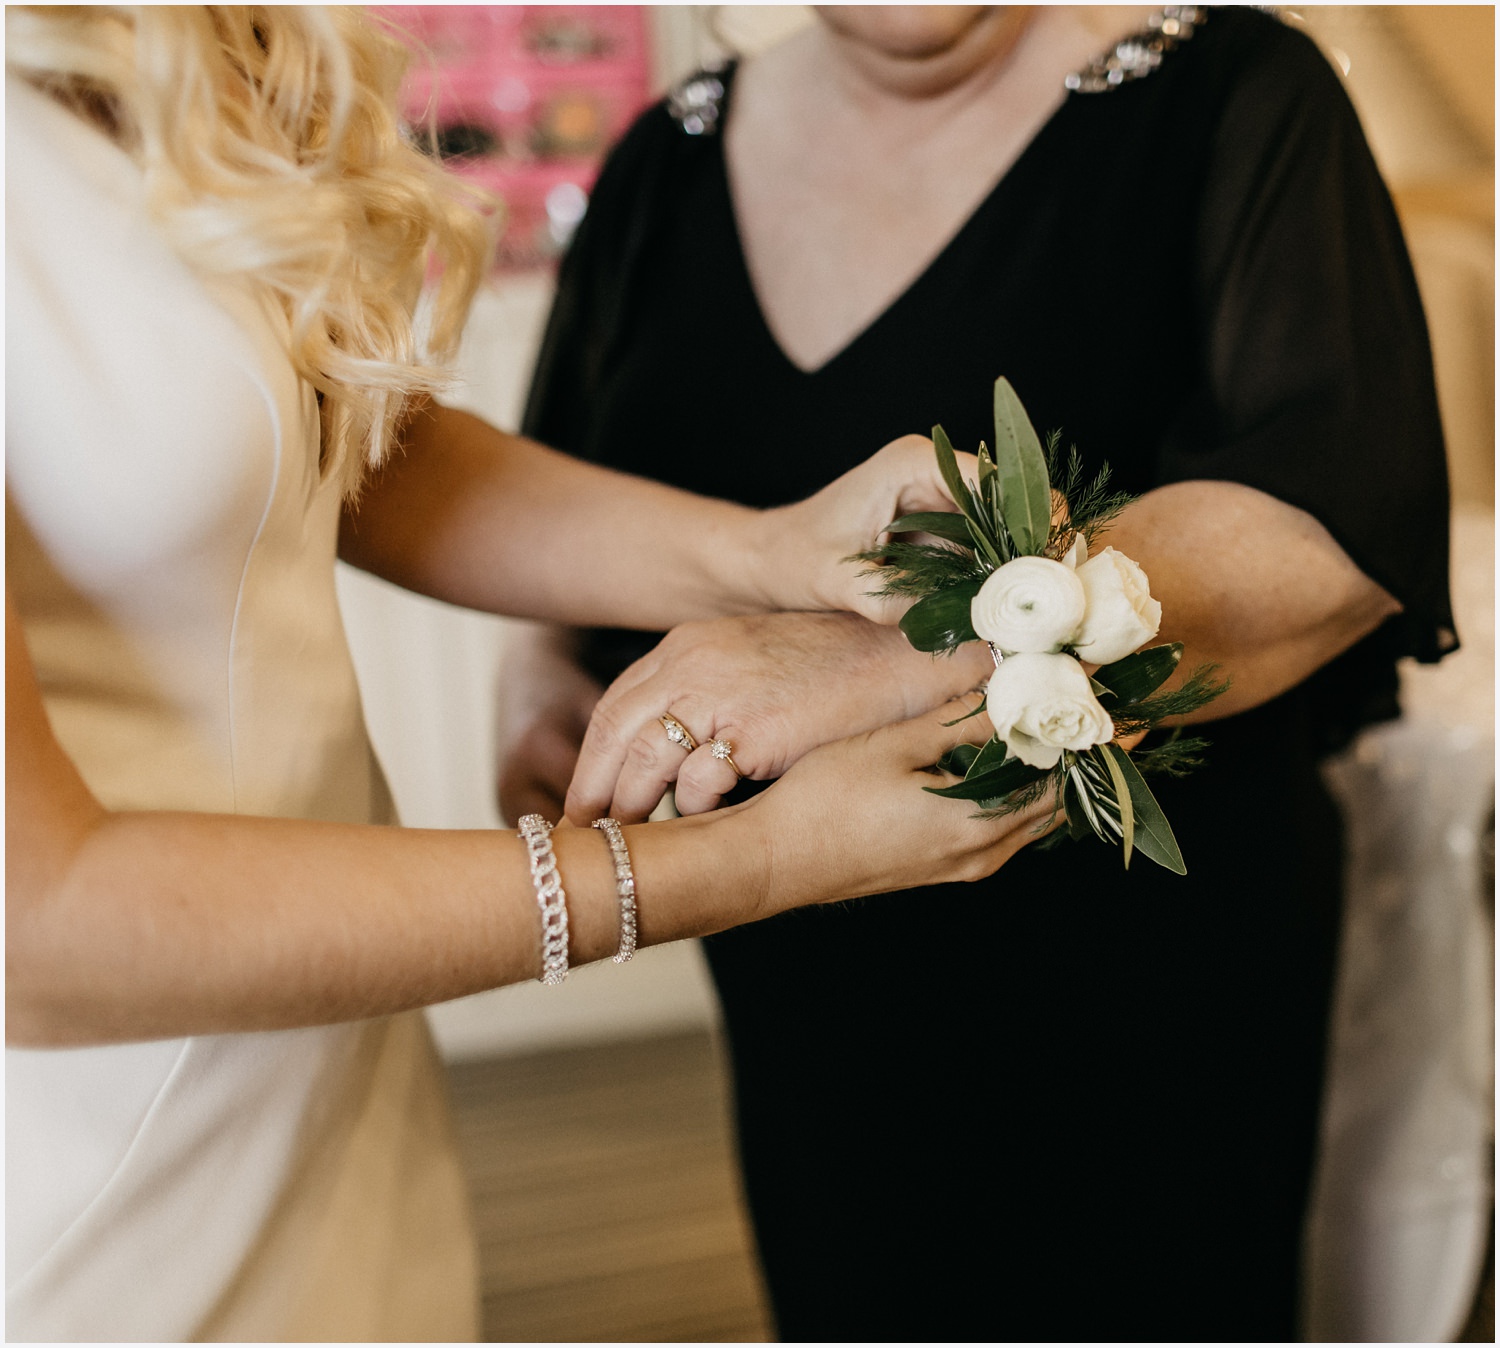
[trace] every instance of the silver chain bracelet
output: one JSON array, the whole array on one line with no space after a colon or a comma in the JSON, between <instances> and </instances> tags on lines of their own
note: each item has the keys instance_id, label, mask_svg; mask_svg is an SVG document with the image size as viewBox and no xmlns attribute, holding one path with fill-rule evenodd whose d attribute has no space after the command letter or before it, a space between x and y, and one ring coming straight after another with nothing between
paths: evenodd
<instances>
[{"instance_id":1,"label":"silver chain bracelet","mask_svg":"<svg viewBox=\"0 0 1500 1348\"><path fill-rule=\"evenodd\" d=\"M609 846L613 859L620 917L620 939L618 951L612 958L613 963L622 964L631 959L637 947L637 922L636 885L621 825L614 818L602 818L594 822L593 827L602 831Z\"/></svg>"},{"instance_id":2,"label":"silver chain bracelet","mask_svg":"<svg viewBox=\"0 0 1500 1348\"><path fill-rule=\"evenodd\" d=\"M527 846L531 873L542 920L541 971L538 981L550 986L558 985L566 978L568 970L568 918L565 893L563 889L551 840L552 825L540 814L527 814L518 821L519 834Z\"/></svg>"}]
</instances>

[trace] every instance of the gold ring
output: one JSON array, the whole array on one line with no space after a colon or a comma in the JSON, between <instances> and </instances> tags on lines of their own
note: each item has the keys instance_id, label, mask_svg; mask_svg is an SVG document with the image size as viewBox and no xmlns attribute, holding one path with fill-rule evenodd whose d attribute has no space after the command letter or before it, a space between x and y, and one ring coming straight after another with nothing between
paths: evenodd
<instances>
[{"instance_id":1,"label":"gold ring","mask_svg":"<svg viewBox=\"0 0 1500 1348\"><path fill-rule=\"evenodd\" d=\"M713 757L726 763L735 774L737 779L743 779L744 775L738 768L731 757L733 748L731 743L721 738L715 738L708 746L710 752Z\"/></svg>"},{"instance_id":2,"label":"gold ring","mask_svg":"<svg viewBox=\"0 0 1500 1348\"><path fill-rule=\"evenodd\" d=\"M669 740L673 743L678 745L690 753L697 749L698 745L696 740L682 723L669 714L663 714L658 718Z\"/></svg>"}]
</instances>

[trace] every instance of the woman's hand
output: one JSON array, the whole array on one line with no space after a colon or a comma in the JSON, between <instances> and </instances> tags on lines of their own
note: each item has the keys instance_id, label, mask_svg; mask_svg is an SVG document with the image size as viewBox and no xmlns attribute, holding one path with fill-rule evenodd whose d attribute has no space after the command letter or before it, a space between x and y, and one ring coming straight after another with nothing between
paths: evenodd
<instances>
[{"instance_id":1,"label":"woman's hand","mask_svg":"<svg viewBox=\"0 0 1500 1348\"><path fill-rule=\"evenodd\" d=\"M565 800L590 719L604 690L575 660L571 630L535 624L509 636L501 666L497 744L497 801L503 818L512 823L529 813L538 813L554 824L563 819Z\"/></svg>"},{"instance_id":2,"label":"woman's hand","mask_svg":"<svg viewBox=\"0 0 1500 1348\"><path fill-rule=\"evenodd\" d=\"M802 758L770 790L723 815L744 812L744 823L759 830L769 857L768 905L777 911L811 901L828 901L935 883L976 880L993 873L1027 844L1038 839L1059 823L1051 796L1000 820L979 818L974 803L933 796L921 787L954 784L959 778L928 768L957 742L982 743L993 732L984 715L947 725L971 710L974 698L954 700L919 717L818 748Z\"/></svg>"},{"instance_id":3,"label":"woman's hand","mask_svg":"<svg viewBox=\"0 0 1500 1348\"><path fill-rule=\"evenodd\" d=\"M877 584L866 568L848 558L877 546L888 525L900 516L921 511L953 512L958 509L944 486L930 439L911 434L894 441L805 501L762 513L760 517L761 541L758 549L767 609L844 609L881 623L896 623L911 601L872 596ZM958 453L959 470L972 482L977 476L977 459L972 454Z\"/></svg>"},{"instance_id":4,"label":"woman's hand","mask_svg":"<svg viewBox=\"0 0 1500 1348\"><path fill-rule=\"evenodd\" d=\"M654 650L622 674L595 707L568 796L568 815L582 824L608 813L628 823L645 818L675 780L677 810L685 816L713 809L737 781L735 771L754 779L776 778L815 746L911 717L981 683L993 661L978 643L949 659L938 660L912 649L900 632L847 613L782 613L684 624L670 632ZM668 738L659 717L672 715L698 740L691 753ZM729 744L735 767L713 755L709 743L719 737Z\"/></svg>"}]
</instances>

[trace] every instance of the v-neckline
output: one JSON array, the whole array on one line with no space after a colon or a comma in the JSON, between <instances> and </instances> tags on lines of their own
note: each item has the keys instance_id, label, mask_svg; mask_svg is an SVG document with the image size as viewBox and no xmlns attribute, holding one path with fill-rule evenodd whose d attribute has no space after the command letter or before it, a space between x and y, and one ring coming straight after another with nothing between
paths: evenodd
<instances>
[{"instance_id":1,"label":"v-neckline","mask_svg":"<svg viewBox=\"0 0 1500 1348\"><path fill-rule=\"evenodd\" d=\"M750 271L728 168L725 133L738 62L734 62L720 76L724 86L717 135L716 173L731 240L737 281L744 293L757 330L780 364L796 378L810 381L824 376L870 340L900 310L906 307L935 273L943 269L964 239L1009 191L1019 175L1076 99L1070 91L1002 172L982 198L908 283L881 309L824 360L812 368L804 368L791 358L771 327Z\"/></svg>"}]
</instances>

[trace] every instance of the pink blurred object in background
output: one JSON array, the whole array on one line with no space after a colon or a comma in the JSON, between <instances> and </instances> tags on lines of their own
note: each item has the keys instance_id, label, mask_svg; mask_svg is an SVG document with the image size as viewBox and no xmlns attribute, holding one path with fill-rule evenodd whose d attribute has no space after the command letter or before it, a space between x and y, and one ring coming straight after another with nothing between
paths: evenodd
<instances>
[{"instance_id":1,"label":"pink blurred object in background","mask_svg":"<svg viewBox=\"0 0 1500 1348\"><path fill-rule=\"evenodd\" d=\"M643 6L516 5L512 6L379 6L371 11L411 42L417 52L403 93L404 111L425 146L435 131L438 150L451 170L494 193L503 202L505 221L495 263L502 270L523 270L548 265L561 253L585 211L587 197L605 154L650 99L650 74L646 19Z\"/></svg>"}]
</instances>

